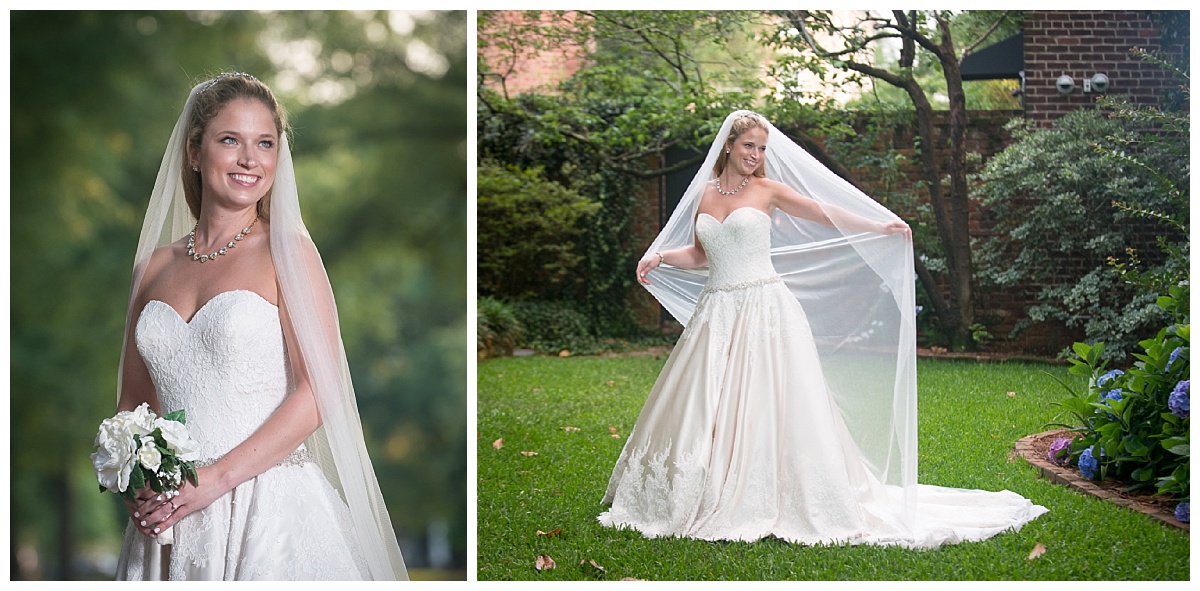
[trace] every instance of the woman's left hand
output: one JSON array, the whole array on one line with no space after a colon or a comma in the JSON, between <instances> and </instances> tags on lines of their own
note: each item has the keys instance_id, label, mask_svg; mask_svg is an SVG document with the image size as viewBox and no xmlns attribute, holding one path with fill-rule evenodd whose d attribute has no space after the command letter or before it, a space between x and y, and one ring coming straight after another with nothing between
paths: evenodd
<instances>
[{"instance_id":1,"label":"woman's left hand","mask_svg":"<svg viewBox=\"0 0 1200 591\"><path fill-rule=\"evenodd\" d=\"M155 538L190 513L203 509L220 497L225 491L218 490L217 475L210 466L197 469L199 485L195 485L186 480L173 497L169 498L166 493L157 493L149 488L141 489L138 493L136 502L125 501L134 520L135 526L145 535L151 538Z\"/></svg>"},{"instance_id":2,"label":"woman's left hand","mask_svg":"<svg viewBox=\"0 0 1200 591\"><path fill-rule=\"evenodd\" d=\"M896 234L901 234L907 239L911 240L912 234L911 229L907 223L899 219L884 223L879 232L879 233L887 235Z\"/></svg>"}]
</instances>

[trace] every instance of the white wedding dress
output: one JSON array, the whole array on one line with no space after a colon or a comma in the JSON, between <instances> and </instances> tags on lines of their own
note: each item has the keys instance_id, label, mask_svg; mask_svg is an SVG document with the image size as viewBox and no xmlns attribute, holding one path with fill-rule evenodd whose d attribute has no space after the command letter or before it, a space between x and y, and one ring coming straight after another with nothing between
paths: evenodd
<instances>
[{"instance_id":1,"label":"white wedding dress","mask_svg":"<svg viewBox=\"0 0 1200 591\"><path fill-rule=\"evenodd\" d=\"M161 546L135 529L131 521L127 528L116 578L138 580L355 580L368 578L367 567L355 543L348 508L302 445L277 465L236 487L206 508L183 517L173 528L174 544ZM136 345L150 372L163 414L185 408L188 429L200 445L200 465L210 465L256 431L288 395L287 357L277 308L252 291L239 290L220 293L205 304L190 321L184 321L170 305L151 300L142 311L135 332Z\"/></svg>"},{"instance_id":2,"label":"white wedding dress","mask_svg":"<svg viewBox=\"0 0 1200 591\"><path fill-rule=\"evenodd\" d=\"M828 390L805 312L774 270L770 258L771 217L756 208L744 207L733 211L724 221L699 213L695 230L709 258L709 278L691 318L653 388L615 466L603 502L612 506L598 518L605 526L634 528L647 537L678 536L708 540L755 540L769 536L804 544L875 544L925 548L988 537L1019 527L1047 511L1016 494L918 485L915 515L907 517L902 487L881 484L865 466Z\"/></svg>"}]
</instances>

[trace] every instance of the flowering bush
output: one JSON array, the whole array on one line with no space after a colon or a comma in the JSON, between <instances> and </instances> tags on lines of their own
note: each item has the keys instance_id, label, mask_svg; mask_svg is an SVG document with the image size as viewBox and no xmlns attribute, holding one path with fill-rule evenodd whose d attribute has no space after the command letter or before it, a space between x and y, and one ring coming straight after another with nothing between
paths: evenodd
<instances>
[{"instance_id":1,"label":"flowering bush","mask_svg":"<svg viewBox=\"0 0 1200 591\"><path fill-rule=\"evenodd\" d=\"M1070 428L1081 435L1069 444L1070 450L1057 452L1066 465L1072 458L1083 476L1090 479L1112 477L1131 481L1130 490L1154 486L1159 493L1175 495L1185 502L1189 499L1190 445L1189 351L1190 335L1187 307L1188 289L1186 284L1170 288L1170 295L1158 298L1158 304L1175 318L1176 322L1160 330L1155 337L1139 342L1142 352L1132 354L1136 361L1126 371L1106 369L1103 341L1092 346L1075 342L1071 373L1089 377L1089 386L1084 394L1074 394L1059 403L1073 423L1055 423Z\"/></svg>"}]
</instances>

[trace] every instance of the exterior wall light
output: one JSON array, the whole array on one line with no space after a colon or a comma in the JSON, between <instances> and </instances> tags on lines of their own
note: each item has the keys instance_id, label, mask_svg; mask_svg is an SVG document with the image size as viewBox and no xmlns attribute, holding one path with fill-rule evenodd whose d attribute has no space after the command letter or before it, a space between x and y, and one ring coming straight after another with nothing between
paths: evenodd
<instances>
[{"instance_id":1,"label":"exterior wall light","mask_svg":"<svg viewBox=\"0 0 1200 591\"><path fill-rule=\"evenodd\" d=\"M1099 93L1105 93L1109 85L1109 79L1105 73L1096 73L1089 80L1085 80L1085 92L1093 91ZM1090 89L1086 87L1090 85Z\"/></svg>"},{"instance_id":2,"label":"exterior wall light","mask_svg":"<svg viewBox=\"0 0 1200 591\"><path fill-rule=\"evenodd\" d=\"M1073 92L1075 85L1074 80L1068 75L1065 73L1059 77L1056 82L1056 87L1059 93L1063 95L1067 95Z\"/></svg>"}]
</instances>

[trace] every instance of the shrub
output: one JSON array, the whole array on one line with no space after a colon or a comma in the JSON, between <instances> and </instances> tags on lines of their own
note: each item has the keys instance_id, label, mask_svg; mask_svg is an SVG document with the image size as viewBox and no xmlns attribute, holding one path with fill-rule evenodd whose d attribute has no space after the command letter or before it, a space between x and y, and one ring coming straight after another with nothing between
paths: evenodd
<instances>
[{"instance_id":1,"label":"shrub","mask_svg":"<svg viewBox=\"0 0 1200 591\"><path fill-rule=\"evenodd\" d=\"M1108 265L1110 260L1123 255L1131 248L1146 253L1151 266L1163 265L1156 243L1157 225L1111 205L1115 202L1134 202L1153 209L1172 209L1144 168L1116 161L1093 147L1106 137L1128 135L1134 124L1122 119L1109 119L1096 110L1080 110L1059 119L1051 130L1012 125L1015 143L986 164L977 194L997 222L991 238L977 243L978 279L983 287L1010 287L1028 284L1041 285L1036 304L1027 309L1028 317L1018 324L1017 332L1043 320L1056 319L1073 328L1083 328L1088 341L1106 341L1105 356L1111 360L1120 359L1136 346L1137 341L1168 320L1154 304L1157 294L1128 283ZM1171 242L1186 242L1186 234L1169 232ZM1153 162L1159 154L1147 152L1142 157Z\"/></svg>"},{"instance_id":2,"label":"shrub","mask_svg":"<svg viewBox=\"0 0 1200 591\"><path fill-rule=\"evenodd\" d=\"M1154 486L1158 493L1172 494L1186 502L1190 497L1190 400L1188 391L1190 371L1190 324L1187 314L1188 285L1172 287L1169 295L1158 298L1157 305L1177 321L1161 329L1156 336L1138 343L1143 351L1132 355L1138 360L1126 371L1107 368L1103 341L1092 346L1076 342L1073 349L1078 358L1071 358L1071 373L1089 377L1089 386L1083 394L1074 394L1057 404L1075 421L1067 426L1081 435L1067 448L1061 448L1056 458L1063 461L1069 456L1086 478L1116 478L1132 481L1131 490Z\"/></svg>"},{"instance_id":3,"label":"shrub","mask_svg":"<svg viewBox=\"0 0 1200 591\"><path fill-rule=\"evenodd\" d=\"M599 352L600 344L594 335L586 315L575 307L575 303L562 301L524 301L511 303L513 312L519 322L525 329L525 334L520 343L524 346L545 354L557 354L564 350L574 354L585 354Z\"/></svg>"},{"instance_id":4,"label":"shrub","mask_svg":"<svg viewBox=\"0 0 1200 591\"><path fill-rule=\"evenodd\" d=\"M503 302L491 297L482 297L477 300L477 350L480 356L485 358L510 355L524 331L511 307Z\"/></svg>"},{"instance_id":5,"label":"shrub","mask_svg":"<svg viewBox=\"0 0 1200 591\"><path fill-rule=\"evenodd\" d=\"M588 221L600 206L577 193L543 177L540 169L524 169L485 160L479 164L477 210L478 289L481 294L512 299L535 296L548 297L579 297L584 289L583 280L586 275L585 257L576 246L585 232Z\"/></svg>"}]
</instances>

